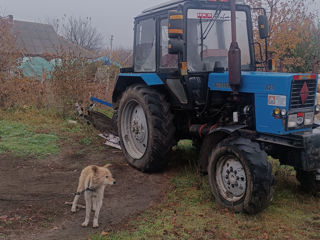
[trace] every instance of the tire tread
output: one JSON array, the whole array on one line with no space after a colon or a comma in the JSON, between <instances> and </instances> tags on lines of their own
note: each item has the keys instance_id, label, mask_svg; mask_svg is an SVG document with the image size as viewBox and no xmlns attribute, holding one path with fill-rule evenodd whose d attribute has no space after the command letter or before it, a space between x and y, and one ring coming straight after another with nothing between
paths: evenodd
<instances>
[{"instance_id":1,"label":"tire tread","mask_svg":"<svg viewBox=\"0 0 320 240\"><path fill-rule=\"evenodd\" d=\"M215 149L214 152L218 151L223 148L228 147L235 149L241 153L245 160L248 168L251 174L252 182L253 183L251 193L247 202L238 205L226 206L236 212L245 212L250 214L254 214L262 210L267 207L272 198L273 194L273 187L274 179L272 173L272 169L271 165L267 160L267 156L266 152L261 149L259 144L250 140L246 138L241 137L234 138L228 138L219 143ZM211 184L213 184L211 178L213 177L210 177ZM223 204L221 200L217 200L222 204ZM209 168L209 175L211 170Z\"/></svg>"},{"instance_id":2,"label":"tire tread","mask_svg":"<svg viewBox=\"0 0 320 240\"><path fill-rule=\"evenodd\" d=\"M168 161L168 156L170 152L172 147L175 145L175 141L174 137L175 133L175 127L173 121L174 117L171 111L170 105L166 99L165 96L153 89L143 85L135 85L128 88L122 97L125 98L129 95L134 95L141 96L148 107L150 114L153 127L153 144L151 147L150 152L145 154L149 157L145 162L144 166L138 167L129 161L128 160L129 164L143 172L156 172L161 170L167 165ZM119 122L118 120L118 129L120 129Z\"/></svg>"}]
</instances>

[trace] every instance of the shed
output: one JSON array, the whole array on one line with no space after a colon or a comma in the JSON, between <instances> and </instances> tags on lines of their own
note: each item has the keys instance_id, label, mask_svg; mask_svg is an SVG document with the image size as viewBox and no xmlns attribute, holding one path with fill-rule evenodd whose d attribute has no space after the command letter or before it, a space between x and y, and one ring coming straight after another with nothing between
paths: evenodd
<instances>
[{"instance_id":1,"label":"shed","mask_svg":"<svg viewBox=\"0 0 320 240\"><path fill-rule=\"evenodd\" d=\"M25 56L32 57L39 56L49 58L56 58L62 55L63 53L76 55L74 56L78 57L82 57L90 59L94 59L97 55L63 38L57 34L52 26L48 24L39 23L16 20L14 20L12 14L8 18L9 23L12 24L11 30L16 40L15 44L17 49L22 52Z\"/></svg>"}]
</instances>

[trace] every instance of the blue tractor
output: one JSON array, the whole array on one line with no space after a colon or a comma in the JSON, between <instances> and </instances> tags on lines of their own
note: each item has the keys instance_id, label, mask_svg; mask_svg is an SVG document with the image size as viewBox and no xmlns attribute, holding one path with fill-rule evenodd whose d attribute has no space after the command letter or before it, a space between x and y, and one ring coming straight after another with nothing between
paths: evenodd
<instances>
[{"instance_id":1,"label":"blue tractor","mask_svg":"<svg viewBox=\"0 0 320 240\"><path fill-rule=\"evenodd\" d=\"M199 167L202 172L207 172L214 197L219 204L236 212L257 213L267 206L272 197L274 180L271 166L267 159L268 155L280 160L281 164L291 165L297 170L297 177L304 189L317 194L320 190L320 133L314 121L316 114L320 111L320 107L316 105L317 75L309 74L279 73L268 72L268 66L272 65L268 57L256 56L252 20L252 9L239 0L174 0L144 11L135 19L134 30L134 59L132 68L123 68L118 77L113 94L114 117L116 121L122 149L126 159L131 166L143 172L153 172L161 170L167 165L172 147L181 139L192 139L199 147ZM265 13L258 17L260 38L265 40L267 49L268 21ZM256 71L264 65L267 72Z\"/></svg>"}]
</instances>

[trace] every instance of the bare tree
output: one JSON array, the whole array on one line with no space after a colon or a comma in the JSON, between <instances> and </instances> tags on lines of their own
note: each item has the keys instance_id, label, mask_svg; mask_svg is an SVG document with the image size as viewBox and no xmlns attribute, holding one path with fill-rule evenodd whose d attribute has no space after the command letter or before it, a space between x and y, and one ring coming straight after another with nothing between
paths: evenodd
<instances>
[{"instance_id":1,"label":"bare tree","mask_svg":"<svg viewBox=\"0 0 320 240\"><path fill-rule=\"evenodd\" d=\"M89 17L84 18L80 17L77 18L72 16L68 17L65 15L60 19L47 19L46 22L54 27L55 31L60 35L66 39L88 50L92 50L97 51L102 49L104 44L104 38L102 34L98 32L98 31L92 24L92 19Z\"/></svg>"},{"instance_id":2,"label":"bare tree","mask_svg":"<svg viewBox=\"0 0 320 240\"><path fill-rule=\"evenodd\" d=\"M98 32L96 28L92 26L91 20L92 19L88 17L86 18L81 18L69 17L66 21L62 26L62 35L68 40L85 48L89 50L99 50L102 48L103 44L103 36Z\"/></svg>"},{"instance_id":3,"label":"bare tree","mask_svg":"<svg viewBox=\"0 0 320 240\"><path fill-rule=\"evenodd\" d=\"M51 19L53 18L46 18L43 22L43 23L51 25L54 29L56 33L59 33L57 34L62 35L61 32L61 24L65 19L65 14L61 19L57 18Z\"/></svg>"}]
</instances>

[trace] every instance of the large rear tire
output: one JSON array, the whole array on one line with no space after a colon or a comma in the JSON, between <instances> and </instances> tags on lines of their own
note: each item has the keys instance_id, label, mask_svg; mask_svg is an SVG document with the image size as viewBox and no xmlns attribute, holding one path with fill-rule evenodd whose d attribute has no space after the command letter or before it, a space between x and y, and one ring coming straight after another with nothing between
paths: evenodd
<instances>
[{"instance_id":1,"label":"large rear tire","mask_svg":"<svg viewBox=\"0 0 320 240\"><path fill-rule=\"evenodd\" d=\"M162 170L168 164L168 155L175 142L175 128L173 122L173 116L170 110L170 106L163 95L154 90L143 85L135 85L128 88L122 96L119 104L118 115L118 130L121 146L126 159L130 165L143 172L154 172Z\"/></svg>"},{"instance_id":2,"label":"large rear tire","mask_svg":"<svg viewBox=\"0 0 320 240\"><path fill-rule=\"evenodd\" d=\"M212 152L209 158L208 174L212 192L218 204L235 212L245 212L250 214L254 214L262 210L268 205L272 198L273 188L273 178L271 165L267 160L267 153L261 149L259 144L245 138L228 138L230 139L223 140Z\"/></svg>"},{"instance_id":3,"label":"large rear tire","mask_svg":"<svg viewBox=\"0 0 320 240\"><path fill-rule=\"evenodd\" d=\"M316 172L317 171L309 172L308 172L300 170L296 170L297 174L296 175L297 179L300 183L301 184L301 188L306 192L310 193L316 196L320 196L320 181L319 176L317 180L317 178L320 174L320 173Z\"/></svg>"}]
</instances>

